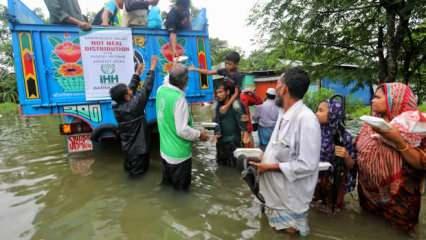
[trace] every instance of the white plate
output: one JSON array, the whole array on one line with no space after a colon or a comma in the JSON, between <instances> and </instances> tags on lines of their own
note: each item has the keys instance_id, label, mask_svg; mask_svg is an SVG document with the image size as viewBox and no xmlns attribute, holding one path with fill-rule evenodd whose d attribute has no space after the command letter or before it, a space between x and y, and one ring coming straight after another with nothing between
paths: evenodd
<instances>
[{"instance_id":1,"label":"white plate","mask_svg":"<svg viewBox=\"0 0 426 240\"><path fill-rule=\"evenodd\" d=\"M242 154L243 155L249 158L256 158L261 159L262 155L263 155L263 151L261 149L257 148L237 148L234 152L234 156L235 158L239 158Z\"/></svg>"},{"instance_id":2,"label":"white plate","mask_svg":"<svg viewBox=\"0 0 426 240\"><path fill-rule=\"evenodd\" d=\"M181 63L185 63L189 58L188 56L180 56L175 58L175 62Z\"/></svg>"},{"instance_id":3,"label":"white plate","mask_svg":"<svg viewBox=\"0 0 426 240\"><path fill-rule=\"evenodd\" d=\"M319 165L319 171L327 171L332 167L331 163L327 162L320 162Z\"/></svg>"},{"instance_id":4,"label":"white plate","mask_svg":"<svg viewBox=\"0 0 426 240\"><path fill-rule=\"evenodd\" d=\"M216 128L218 124L214 122L202 122L201 125L202 127L208 129L212 129Z\"/></svg>"},{"instance_id":5,"label":"white plate","mask_svg":"<svg viewBox=\"0 0 426 240\"><path fill-rule=\"evenodd\" d=\"M365 116L360 117L360 119L368 124L373 127L378 128L385 131L391 129L392 127L389 123L384 120L384 119L372 116L368 116L364 115Z\"/></svg>"}]
</instances>

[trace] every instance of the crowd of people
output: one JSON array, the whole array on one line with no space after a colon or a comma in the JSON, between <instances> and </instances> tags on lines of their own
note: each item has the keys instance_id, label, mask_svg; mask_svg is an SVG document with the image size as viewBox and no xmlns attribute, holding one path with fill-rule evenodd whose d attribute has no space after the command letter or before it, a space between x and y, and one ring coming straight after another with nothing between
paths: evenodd
<instances>
[{"instance_id":1,"label":"crowd of people","mask_svg":"<svg viewBox=\"0 0 426 240\"><path fill-rule=\"evenodd\" d=\"M91 30L92 26L100 26L145 27L152 29L161 29L164 27L169 33L173 57L178 57L177 49L177 32L191 30L191 19L190 8L191 4L190 0L177 0L168 13L163 24L160 8L158 6L160 0L107 0L104 5L95 16L91 23L89 21L87 17L83 15L79 5L78 0L44 0L50 15L50 23L55 24L66 24L75 25L86 31Z\"/></svg>"},{"instance_id":2,"label":"crowd of people","mask_svg":"<svg viewBox=\"0 0 426 240\"><path fill-rule=\"evenodd\" d=\"M345 129L345 101L340 95L320 102L316 114L303 103L303 98L308 90L310 83L308 73L300 68L290 68L280 78L275 89L268 89L265 101L258 103L253 119L258 123L259 145L264 151L261 161L249 161L256 170L259 191L255 196L261 196L262 201L258 201L273 228L291 233L298 233L304 236L309 233L308 217L309 209L313 206L328 213L336 213L344 209L344 195L357 189L361 207L366 211L383 217L396 227L408 233L414 233L419 220L421 197L421 185L425 177L426 161L426 138L422 137L420 146L413 146L396 127L386 131L364 124L356 138ZM206 141L210 138L206 131L193 128L193 120L185 98L185 89L189 80L188 73L190 69L176 62L170 72L169 81L161 86L157 92L156 105L160 138L160 148L163 173L162 183L173 186L176 190L188 190L191 184L192 154L192 143L196 141ZM242 168L243 163L232 154L238 148L245 147L244 138L249 135L247 122L248 116L247 106L242 99L242 93L256 94L239 86L232 78L227 78L217 84L215 90L216 101L213 121L217 123L214 133L216 138L217 164L229 167ZM379 86L372 101L372 114L388 121L407 111L417 111L416 98L409 86L401 83L388 83ZM134 102L146 102L140 98L146 95L151 87L151 73L141 90L132 90L137 73L128 88L122 85L125 102L120 103L113 98L122 107L114 107L122 136L131 136L136 134L135 129L140 131L143 127L128 127L130 123L137 124L144 123L143 116L134 115L133 119L121 121L123 115L118 109L126 108ZM141 166L149 166L149 154L146 158L126 150L130 146L140 146L134 149L144 149L137 138L133 138L135 142L130 144L122 137L123 149L128 153L125 166L129 174L137 176L147 170L137 170ZM320 161L332 163L331 170L319 171ZM128 166L130 158L135 160L132 166L137 169L133 171ZM112 97L115 90L118 86L111 90ZM146 134L142 139L150 139Z\"/></svg>"},{"instance_id":3,"label":"crowd of people","mask_svg":"<svg viewBox=\"0 0 426 240\"><path fill-rule=\"evenodd\" d=\"M176 62L169 71L169 79L157 90L156 97L157 120L160 139L160 148L163 176L162 183L178 190L189 190L191 182L192 158L192 143L196 141L208 141L211 136L204 130L195 129L185 96L185 90L189 80L188 73L193 70L206 75L220 74L224 79L215 85L214 122L218 124L214 131L216 141L217 163L224 166L242 168L241 159L235 158L233 153L238 147L250 148L255 146L252 135L256 127L259 138L259 147L265 152L259 161L249 160L250 167L254 168L257 201L274 229L304 236L309 233L308 214L312 206L330 213L335 213L344 209L344 195L357 189L361 207L366 211L384 218L394 226L408 233L413 233L418 223L421 201L421 186L425 178L426 160L426 139L424 135L414 136L418 140L416 145L411 140L413 136L394 125L384 130L365 123L356 137L351 135L345 128L345 102L343 97L337 96L321 101L315 113L302 102L310 86L309 74L301 68L290 68L281 75L275 88L267 89L265 101L257 97L253 83L238 68L240 57L237 52L231 52L225 58L225 68L216 70L199 69L185 66ZM150 163L150 134L146 123L144 110L153 86L157 58L153 56L147 79L142 87L138 87L143 67L138 67L129 85L120 84L110 90L115 115L118 123L122 148L125 153L124 169L133 177L140 176L148 170ZM158 7L158 0L109 0L96 16L92 24L88 23L82 15L77 0L62 1L58 0L45 0L49 10L52 23L67 23L77 25L84 29L90 29L91 25L110 25L162 27L162 22ZM417 99L410 87L401 83L387 83L378 86L371 103L372 115L390 123L404 113L418 112ZM175 54L176 35L179 31L191 29L189 0L177 0L165 22ZM329 162L333 167L326 171L319 171L320 162ZM250 115L250 106L257 106L254 115ZM119 18L118 9L124 9L123 19ZM257 127L253 126L252 121L257 122ZM426 121L421 116L418 121Z\"/></svg>"}]
</instances>

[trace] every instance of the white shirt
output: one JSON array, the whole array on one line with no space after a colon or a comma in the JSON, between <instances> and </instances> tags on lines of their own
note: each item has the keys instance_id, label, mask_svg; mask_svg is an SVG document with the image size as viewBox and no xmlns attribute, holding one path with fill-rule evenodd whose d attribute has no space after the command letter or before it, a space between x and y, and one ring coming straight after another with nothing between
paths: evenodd
<instances>
[{"instance_id":1,"label":"white shirt","mask_svg":"<svg viewBox=\"0 0 426 240\"><path fill-rule=\"evenodd\" d=\"M190 117L188 104L185 97L185 92L178 88L166 82L163 87L168 87L176 90L182 93L183 97L176 101L175 106L174 113L174 117L177 135L182 138L186 140L194 142L200 138L201 132L189 126L189 119ZM189 159L176 159L161 153L161 157L165 160L170 164L178 164Z\"/></svg>"},{"instance_id":2,"label":"white shirt","mask_svg":"<svg viewBox=\"0 0 426 240\"><path fill-rule=\"evenodd\" d=\"M321 134L320 125L315 115L302 101L298 101L286 112L280 111L280 115L264 155L263 162L268 163L279 163L281 172L266 172L260 176L260 191L264 197L266 202L266 206L275 209L288 209L297 213L302 213L309 210L309 205L312 199L318 178L321 140Z\"/></svg>"}]
</instances>

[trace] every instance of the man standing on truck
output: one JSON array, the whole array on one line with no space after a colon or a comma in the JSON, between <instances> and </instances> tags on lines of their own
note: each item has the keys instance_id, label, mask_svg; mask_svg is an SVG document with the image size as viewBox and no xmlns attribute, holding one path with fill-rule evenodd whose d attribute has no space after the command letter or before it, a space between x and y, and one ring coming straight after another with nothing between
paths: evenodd
<instances>
[{"instance_id":1,"label":"man standing on truck","mask_svg":"<svg viewBox=\"0 0 426 240\"><path fill-rule=\"evenodd\" d=\"M79 26L82 30L90 30L91 26L85 19L81 12L81 10L79 5L78 0L69 0L65 1L61 0L44 0L49 12L50 16L50 23L55 24L70 24Z\"/></svg>"},{"instance_id":2,"label":"man standing on truck","mask_svg":"<svg viewBox=\"0 0 426 240\"><path fill-rule=\"evenodd\" d=\"M172 186L177 190L188 190L191 184L192 158L192 142L199 140L202 141L207 141L209 137L206 132L197 130L192 127L192 119L184 92L188 82L188 70L181 64L175 64L170 71L169 82L163 85L158 89L156 102L157 120L160 139L160 151L162 160L163 174L162 184Z\"/></svg>"},{"instance_id":3,"label":"man standing on truck","mask_svg":"<svg viewBox=\"0 0 426 240\"><path fill-rule=\"evenodd\" d=\"M120 10L123 9L124 4L124 0L108 0L104 5L102 9L97 13L92 23L93 25L112 26L120 26L121 24L121 14Z\"/></svg>"},{"instance_id":4,"label":"man standing on truck","mask_svg":"<svg viewBox=\"0 0 426 240\"><path fill-rule=\"evenodd\" d=\"M158 4L159 0L124 0L124 5L123 20L122 26L125 27L139 26L143 27L147 26L147 23L149 8L150 5L155 6Z\"/></svg>"},{"instance_id":5,"label":"man standing on truck","mask_svg":"<svg viewBox=\"0 0 426 240\"><path fill-rule=\"evenodd\" d=\"M187 31L191 30L191 21L190 8L191 4L190 0L177 0L176 3L169 12L166 19L165 24L166 29L169 33L170 40L170 44L172 49L173 58L179 57L177 51L177 32L183 31Z\"/></svg>"},{"instance_id":6,"label":"man standing on truck","mask_svg":"<svg viewBox=\"0 0 426 240\"><path fill-rule=\"evenodd\" d=\"M122 148L126 155L124 163L124 168L130 177L136 177L142 175L148 170L150 161L149 156L149 138L148 129L145 117L145 108L152 90L155 75L154 73L158 60L157 56L153 56L151 60L150 69L148 76L142 88L138 88L140 81L140 76L143 71L143 65L138 65L137 69L129 85L120 84L110 89L110 94L113 101L114 101L113 108L116 119L119 125L119 132Z\"/></svg>"}]
</instances>

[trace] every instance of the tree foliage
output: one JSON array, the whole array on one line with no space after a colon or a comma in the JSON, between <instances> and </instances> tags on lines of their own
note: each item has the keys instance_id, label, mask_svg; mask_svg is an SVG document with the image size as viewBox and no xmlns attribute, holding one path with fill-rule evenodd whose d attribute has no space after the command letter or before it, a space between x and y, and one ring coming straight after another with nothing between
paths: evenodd
<instances>
[{"instance_id":1,"label":"tree foliage","mask_svg":"<svg viewBox=\"0 0 426 240\"><path fill-rule=\"evenodd\" d=\"M7 8L0 4L0 102L17 102L18 98L17 95L17 91L15 75L10 72L13 68L13 53L11 41L11 35L9 30L6 16L7 12Z\"/></svg>"},{"instance_id":2,"label":"tree foliage","mask_svg":"<svg viewBox=\"0 0 426 240\"><path fill-rule=\"evenodd\" d=\"M250 24L255 25L259 31L261 38L268 38L266 49L271 49L281 58L301 60L309 65L317 62L322 63L321 68L315 70L329 72L337 65L348 63L358 65L358 70L353 72L355 76L365 79L385 81L394 81L402 79L406 82L420 77L420 81L425 82L424 70L426 47L426 5L424 0L272 0L266 0L258 3L253 9L249 20Z\"/></svg>"}]
</instances>

